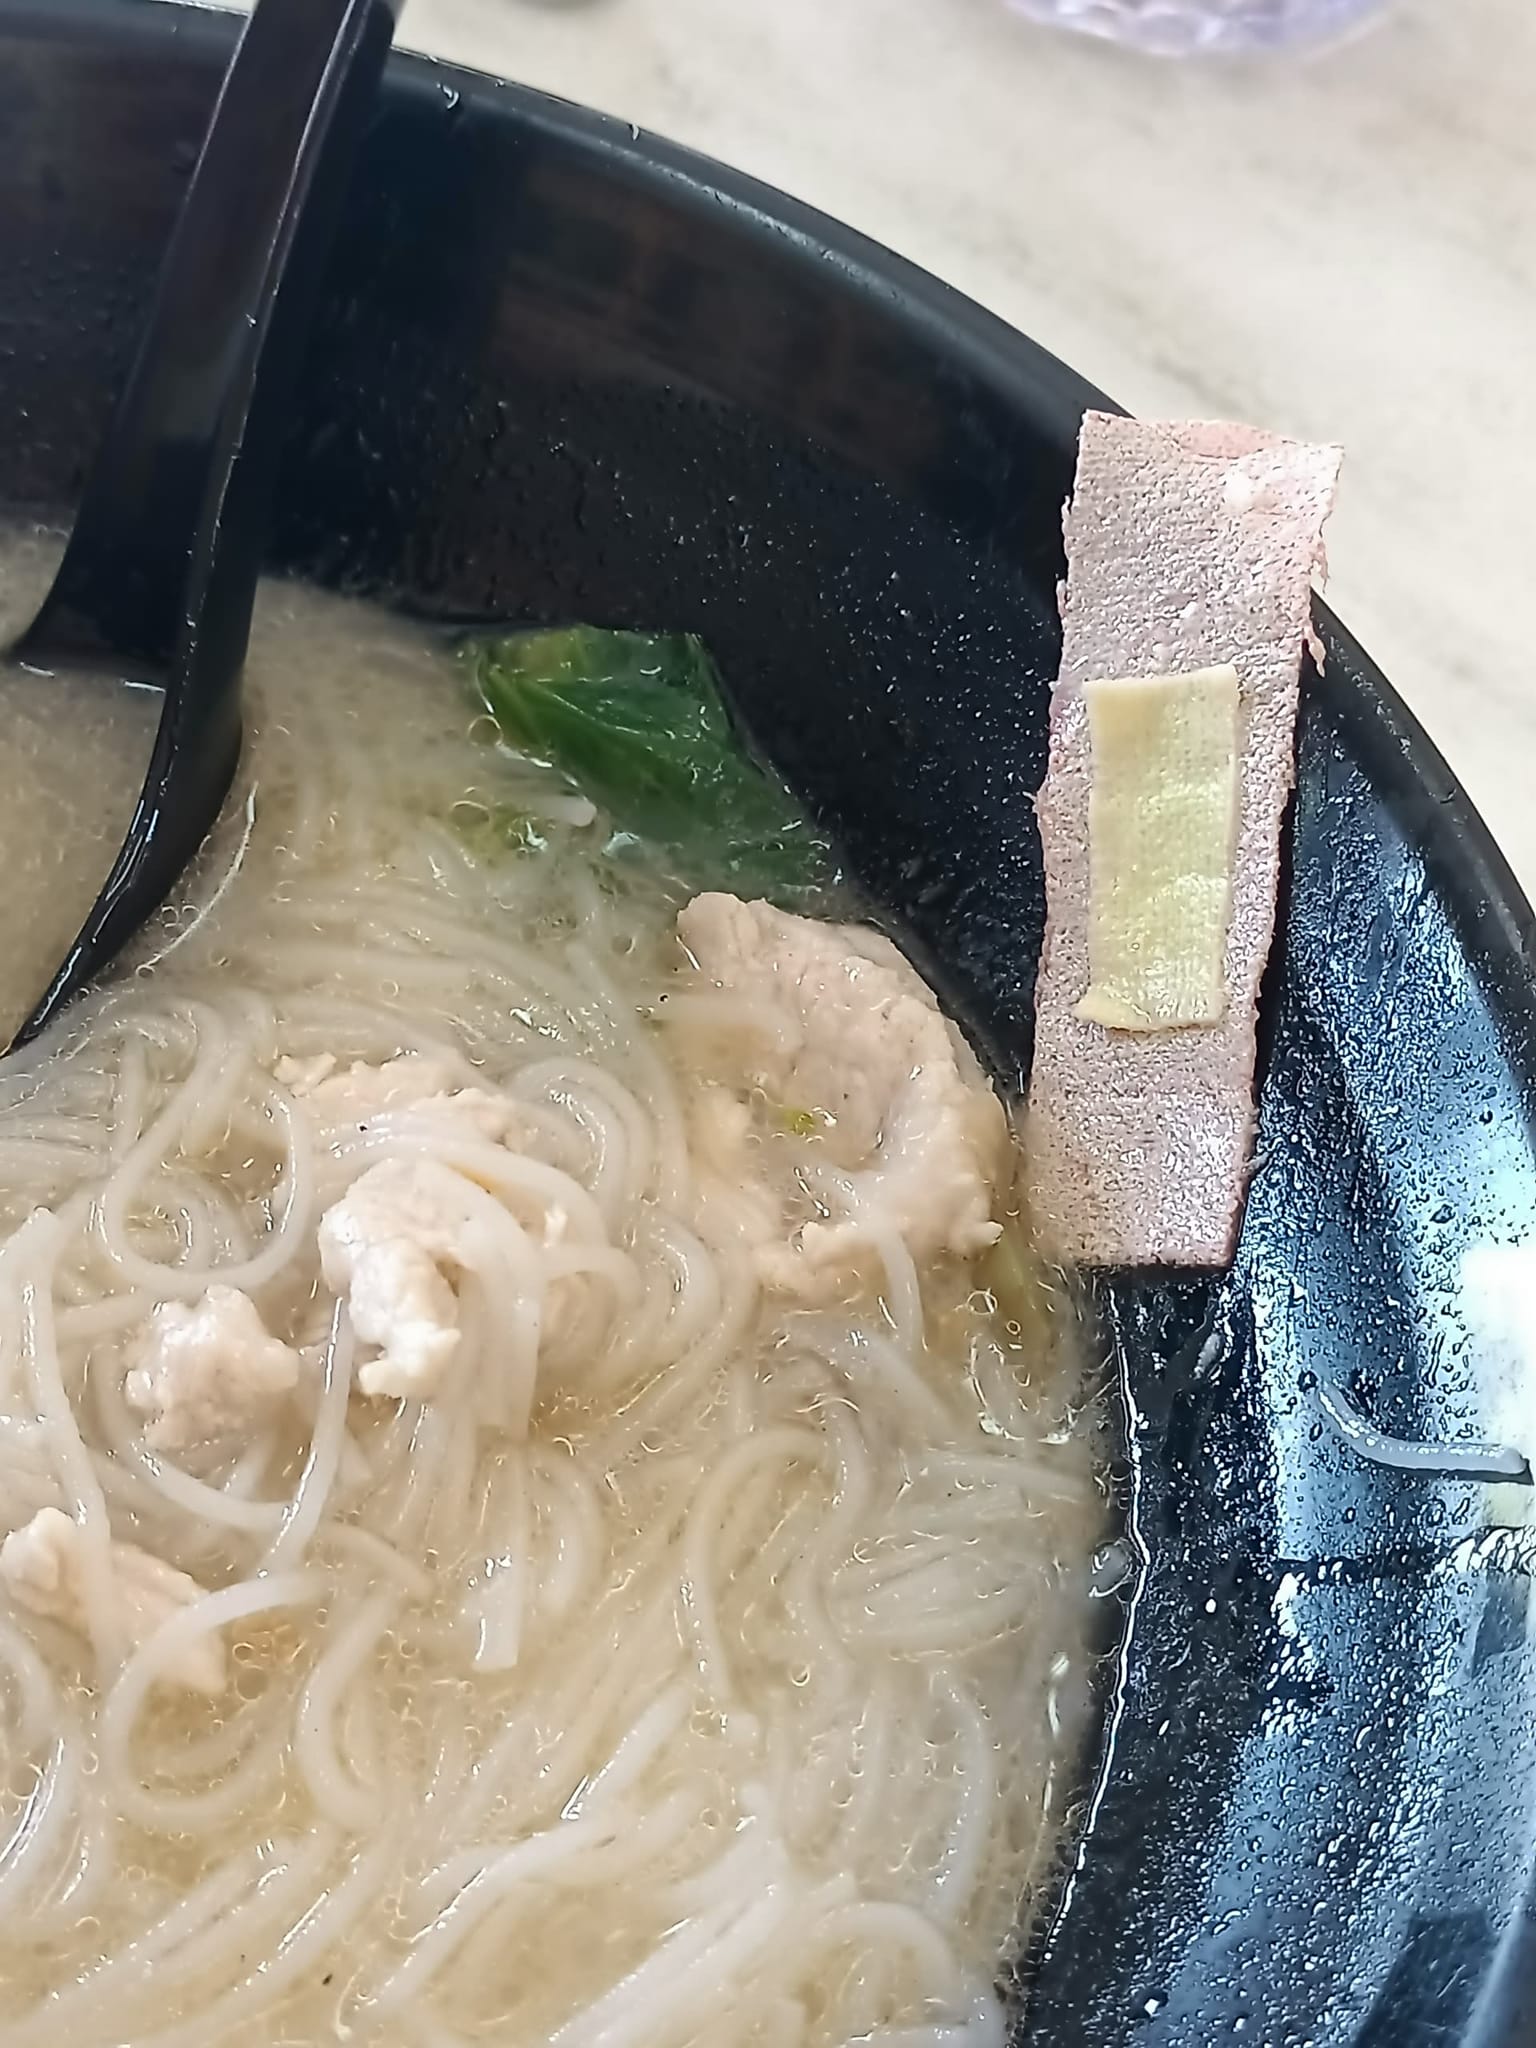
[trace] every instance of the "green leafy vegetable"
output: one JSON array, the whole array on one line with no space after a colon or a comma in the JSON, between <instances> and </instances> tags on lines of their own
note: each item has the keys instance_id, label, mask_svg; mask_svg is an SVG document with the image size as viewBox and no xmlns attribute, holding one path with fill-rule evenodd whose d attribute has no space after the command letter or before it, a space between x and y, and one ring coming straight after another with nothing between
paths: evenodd
<instances>
[{"instance_id":1,"label":"green leafy vegetable","mask_svg":"<svg viewBox=\"0 0 1536 2048\"><path fill-rule=\"evenodd\" d=\"M697 637L577 627L474 642L468 649L477 692L504 739L519 750L561 770L608 813L616 829L663 850L693 887L721 887L790 904L832 877L830 847L781 780L753 757L732 726L713 661Z\"/></svg>"}]
</instances>

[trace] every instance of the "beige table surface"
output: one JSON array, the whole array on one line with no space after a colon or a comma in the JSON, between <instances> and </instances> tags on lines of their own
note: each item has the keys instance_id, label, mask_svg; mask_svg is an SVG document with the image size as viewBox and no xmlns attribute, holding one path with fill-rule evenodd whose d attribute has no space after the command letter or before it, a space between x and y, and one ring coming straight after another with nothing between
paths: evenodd
<instances>
[{"instance_id":1,"label":"beige table surface","mask_svg":"<svg viewBox=\"0 0 1536 2048\"><path fill-rule=\"evenodd\" d=\"M1536 886L1536 176L1536 7L1531 0L1400 0L1374 34L1314 57L1217 66L1152 62L1023 23L998 0L406 0L400 41L582 100L728 159L866 230L968 292L1059 353L1132 409L1235 416L1348 445L1345 487L1330 533L1333 602L1432 730L1533 893Z\"/></svg>"}]
</instances>

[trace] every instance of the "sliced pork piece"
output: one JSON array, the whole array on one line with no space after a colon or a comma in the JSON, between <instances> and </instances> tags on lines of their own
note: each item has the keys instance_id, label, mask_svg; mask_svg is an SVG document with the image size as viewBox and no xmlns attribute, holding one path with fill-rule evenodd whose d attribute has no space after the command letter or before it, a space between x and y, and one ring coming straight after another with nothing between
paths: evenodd
<instances>
[{"instance_id":1,"label":"sliced pork piece","mask_svg":"<svg viewBox=\"0 0 1536 2048\"><path fill-rule=\"evenodd\" d=\"M1001 1233L992 1211L1008 1136L1002 1108L965 1041L920 977L889 939L864 927L823 923L724 893L696 896L679 915L678 931L696 971L665 1015L705 1084L694 1108L693 1129L705 1208L700 1227L747 1243L765 1285L810 1297L830 1289L886 1235L899 1239L919 1262L943 1255L967 1258L989 1247ZM815 1139L794 1165L823 1214L794 1228L763 1172L764 1145L803 1122Z\"/></svg>"},{"instance_id":2,"label":"sliced pork piece","mask_svg":"<svg viewBox=\"0 0 1536 2048\"><path fill-rule=\"evenodd\" d=\"M14 1605L85 1635L88 1625L83 1540L79 1526L63 1511L48 1506L6 1537L0 1548L0 1587ZM114 1610L129 1649L139 1648L165 1623L203 1597L206 1589L189 1575L130 1542L112 1542L108 1552ZM186 1642L158 1674L158 1684L213 1696L224 1690L227 1663L222 1635L212 1629Z\"/></svg>"},{"instance_id":3,"label":"sliced pork piece","mask_svg":"<svg viewBox=\"0 0 1536 2048\"><path fill-rule=\"evenodd\" d=\"M1090 412L1083 425L1076 482L1066 519L1068 565L1061 674L1053 695L1048 775L1037 802L1047 883L1047 925L1037 984L1037 1024L1027 1132L1034 1209L1045 1240L1061 1258L1094 1265L1220 1265L1233 1251L1251 1158L1257 993L1273 935L1282 815L1292 786L1299 669L1310 626L1310 590L1342 455L1336 447L1303 444L1236 425L1140 422ZM1217 1023L1156 1030L1114 1030L1077 1013L1089 985L1091 747L1084 686L1100 680L1172 675L1233 665L1241 680L1239 810L1225 955L1225 1013Z\"/></svg>"},{"instance_id":4,"label":"sliced pork piece","mask_svg":"<svg viewBox=\"0 0 1536 2048\"><path fill-rule=\"evenodd\" d=\"M357 1366L357 1385L366 1396L418 1400L435 1395L460 1343L460 1306L450 1277L476 1268L487 1237L486 1212L495 1208L493 1197L450 1167L435 1160L385 1160L364 1173L321 1219L318 1236L323 1277L329 1288L348 1297L354 1329L363 1343L376 1349Z\"/></svg>"},{"instance_id":5,"label":"sliced pork piece","mask_svg":"<svg viewBox=\"0 0 1536 2048\"><path fill-rule=\"evenodd\" d=\"M152 1448L177 1452L253 1430L278 1409L300 1381L299 1354L268 1331L251 1299L242 1292L215 1283L196 1304L171 1301L155 1307L134 1343L124 1389L128 1406L146 1417L145 1440Z\"/></svg>"}]
</instances>

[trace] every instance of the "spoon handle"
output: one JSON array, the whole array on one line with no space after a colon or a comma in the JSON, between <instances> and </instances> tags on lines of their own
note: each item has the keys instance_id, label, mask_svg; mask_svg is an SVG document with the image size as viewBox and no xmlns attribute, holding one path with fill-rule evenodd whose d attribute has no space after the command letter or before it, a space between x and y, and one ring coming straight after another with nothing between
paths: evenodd
<instances>
[{"instance_id":1,"label":"spoon handle","mask_svg":"<svg viewBox=\"0 0 1536 2048\"><path fill-rule=\"evenodd\" d=\"M106 431L53 586L14 656L39 672L80 667L164 689L165 703L145 783L128 837L81 933L14 1043L25 1044L115 955L170 891L211 827L236 769L241 739L240 685L287 406L360 136L370 115L393 33L397 0L258 0L231 64L165 257L137 354Z\"/></svg>"},{"instance_id":2,"label":"spoon handle","mask_svg":"<svg viewBox=\"0 0 1536 2048\"><path fill-rule=\"evenodd\" d=\"M54 586L16 652L27 664L46 669L68 660L169 688L185 670L190 621L217 635L217 669L242 660L254 591L227 587L221 561L244 561L242 542L263 524L276 467L277 432L248 433L259 368L262 424L277 415L308 324L358 131L368 116L394 28L391 0L260 0L238 44L163 264L152 309L93 469Z\"/></svg>"}]
</instances>

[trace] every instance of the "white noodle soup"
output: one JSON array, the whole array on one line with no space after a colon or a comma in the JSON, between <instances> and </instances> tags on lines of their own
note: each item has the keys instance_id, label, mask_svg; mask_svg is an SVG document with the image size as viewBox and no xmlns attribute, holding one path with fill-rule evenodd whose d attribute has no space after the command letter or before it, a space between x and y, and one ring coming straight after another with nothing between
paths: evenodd
<instances>
[{"instance_id":1,"label":"white noodle soup","mask_svg":"<svg viewBox=\"0 0 1536 2048\"><path fill-rule=\"evenodd\" d=\"M776 1282L762 1218L791 1238L853 1184L808 1122L752 1146L753 1232L701 1153L695 1037L665 1019L674 993L707 1010L674 931L686 893L607 831L561 776L493 750L442 641L367 607L277 585L263 592L249 663L249 736L240 780L197 876L110 983L0 1070L0 1693L6 1763L0 1845L0 2043L142 2048L581 2043L584 2048L1001 2041L998 1973L1048 1880L1076 1779L1088 1690L1088 1564L1105 1519L1069 1319L1012 1223L1000 1252L929 1251L885 1228L812 1286ZM710 1013L713 1050L736 1029L727 1002Z\"/></svg>"}]
</instances>

